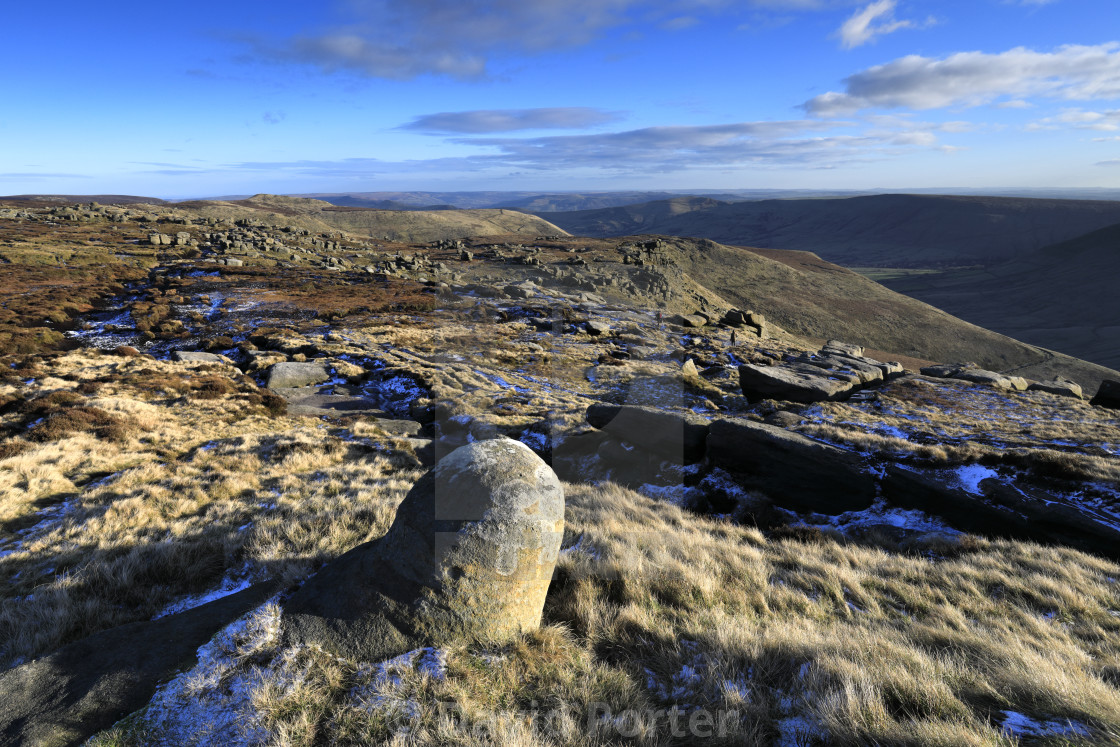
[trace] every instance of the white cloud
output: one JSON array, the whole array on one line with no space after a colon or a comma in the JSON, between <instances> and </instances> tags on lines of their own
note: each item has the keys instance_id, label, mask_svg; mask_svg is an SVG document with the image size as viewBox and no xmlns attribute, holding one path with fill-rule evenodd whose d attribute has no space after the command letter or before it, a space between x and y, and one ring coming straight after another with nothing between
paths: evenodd
<instances>
[{"instance_id":1,"label":"white cloud","mask_svg":"<svg viewBox=\"0 0 1120 747\"><path fill-rule=\"evenodd\" d=\"M895 20L894 13L898 0L875 0L862 9L857 11L843 23L837 33L844 48L851 49L873 41L876 37L909 28L916 28L920 25L910 20ZM924 25L932 23L931 18Z\"/></svg>"},{"instance_id":2,"label":"white cloud","mask_svg":"<svg viewBox=\"0 0 1120 747\"><path fill-rule=\"evenodd\" d=\"M503 110L481 110L458 112L447 112L423 115L404 125L400 129L436 134L476 134L539 129L581 129L617 120L619 115L597 109L584 107L555 107L547 108Z\"/></svg>"},{"instance_id":3,"label":"white cloud","mask_svg":"<svg viewBox=\"0 0 1120 747\"><path fill-rule=\"evenodd\" d=\"M1046 130L1061 129L1065 127L1102 131L1120 131L1120 110L1101 111L1088 111L1080 109L1068 109L1057 115L1040 120L1029 125L1027 129L1038 130Z\"/></svg>"},{"instance_id":4,"label":"white cloud","mask_svg":"<svg viewBox=\"0 0 1120 747\"><path fill-rule=\"evenodd\" d=\"M1120 98L1120 43L1111 42L1094 46L1068 45L1048 53L1020 47L998 54L966 52L939 59L912 55L862 71L846 79L844 92L831 92L817 96L804 104L806 111L817 116L846 116L860 110L874 108L906 108L920 110L957 106L975 106L1007 99L1015 101L1030 97L1076 100Z\"/></svg>"}]
</instances>

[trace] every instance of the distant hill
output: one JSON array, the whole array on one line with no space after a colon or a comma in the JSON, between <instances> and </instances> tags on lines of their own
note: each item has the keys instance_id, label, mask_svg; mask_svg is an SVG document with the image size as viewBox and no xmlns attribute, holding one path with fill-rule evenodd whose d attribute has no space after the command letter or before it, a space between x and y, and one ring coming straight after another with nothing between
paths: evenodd
<instances>
[{"instance_id":1,"label":"distant hill","mask_svg":"<svg viewBox=\"0 0 1120 747\"><path fill-rule=\"evenodd\" d=\"M597 209L679 197L688 193L661 191L619 191L615 192L553 193L525 192L387 192L335 194L325 193L294 195L322 200L336 205L391 209L427 210L434 209L514 209L526 212L567 211ZM720 199L730 201L749 198L739 196L732 192L711 195Z\"/></svg>"},{"instance_id":2,"label":"distant hill","mask_svg":"<svg viewBox=\"0 0 1120 747\"><path fill-rule=\"evenodd\" d=\"M1120 202L963 196L905 195L900 194L829 199L771 200L730 203L705 197L686 197L598 210L534 213L573 234L600 237L644 233L702 237L728 244L811 251L830 261L849 266L908 267L935 267L991 264L1120 222Z\"/></svg>"},{"instance_id":3,"label":"distant hill","mask_svg":"<svg viewBox=\"0 0 1120 747\"><path fill-rule=\"evenodd\" d=\"M1120 250L1120 223L1012 259L985 269L918 275L883 281L883 285L943 309L963 319L1024 341L1056 350L1115 369L1120 369Z\"/></svg>"},{"instance_id":4,"label":"distant hill","mask_svg":"<svg viewBox=\"0 0 1120 747\"><path fill-rule=\"evenodd\" d=\"M159 198L124 195L61 195L39 194L25 194L21 195L0 196L0 202L46 204L67 204L95 202L107 205L145 204L165 205L169 203Z\"/></svg>"},{"instance_id":5,"label":"distant hill","mask_svg":"<svg viewBox=\"0 0 1120 747\"><path fill-rule=\"evenodd\" d=\"M477 210L413 211L380 210L332 205L322 200L263 194L243 200L231 201L192 201L177 203L171 207L192 211L202 216L220 219L250 218L273 224L297 226L318 232L327 231L343 231L376 239L421 242L470 237L517 234L531 237L564 234L561 229L533 215L510 210Z\"/></svg>"}]
</instances>

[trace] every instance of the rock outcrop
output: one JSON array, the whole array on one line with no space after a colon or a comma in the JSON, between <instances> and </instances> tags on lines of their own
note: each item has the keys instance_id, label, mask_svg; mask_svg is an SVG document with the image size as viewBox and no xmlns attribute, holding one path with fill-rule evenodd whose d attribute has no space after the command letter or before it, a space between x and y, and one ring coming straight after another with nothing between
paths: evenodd
<instances>
[{"instance_id":1,"label":"rock outcrop","mask_svg":"<svg viewBox=\"0 0 1120 747\"><path fill-rule=\"evenodd\" d=\"M789 356L782 362L772 366L745 364L739 367L740 386L745 397L752 401L773 399L805 403L841 400L863 387L901 375L903 371L901 364L893 362L885 363L863 356L863 347L830 340L817 354Z\"/></svg>"},{"instance_id":2,"label":"rock outcrop","mask_svg":"<svg viewBox=\"0 0 1120 747\"><path fill-rule=\"evenodd\" d=\"M605 431L617 440L632 444L678 464L694 464L704 457L709 429L708 420L693 413L661 410L649 407L594 404L588 408L586 416L588 422L597 429Z\"/></svg>"},{"instance_id":3,"label":"rock outcrop","mask_svg":"<svg viewBox=\"0 0 1120 747\"><path fill-rule=\"evenodd\" d=\"M973 363L949 363L920 368L922 375L938 378L948 378L967 381L1008 391L1026 391L1030 385L1028 381L1023 378L982 369Z\"/></svg>"},{"instance_id":4,"label":"rock outcrop","mask_svg":"<svg viewBox=\"0 0 1120 747\"><path fill-rule=\"evenodd\" d=\"M564 499L561 484L552 469L523 444L503 438L469 444L447 455L413 487L399 508L396 519L385 537L359 546L331 562L305 584L286 604L282 625L289 640L318 644L335 653L375 662L424 645L440 645L456 640L502 640L537 628L563 534Z\"/></svg>"},{"instance_id":5,"label":"rock outcrop","mask_svg":"<svg viewBox=\"0 0 1120 747\"><path fill-rule=\"evenodd\" d=\"M717 420L711 424L707 445L707 457L709 464L735 474L740 485L761 491L781 505L798 509L827 513L835 513L866 508L872 504L876 496L875 480L860 459L851 453L775 426L744 420Z\"/></svg>"}]
</instances>

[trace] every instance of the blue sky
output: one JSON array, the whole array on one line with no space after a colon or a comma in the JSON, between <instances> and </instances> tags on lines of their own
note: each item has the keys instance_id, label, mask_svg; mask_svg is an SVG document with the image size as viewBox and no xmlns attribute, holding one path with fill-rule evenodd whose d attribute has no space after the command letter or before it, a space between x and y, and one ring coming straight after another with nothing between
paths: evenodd
<instances>
[{"instance_id":1,"label":"blue sky","mask_svg":"<svg viewBox=\"0 0 1120 747\"><path fill-rule=\"evenodd\" d=\"M706 189L765 188L1120 187L1120 2L1109 0L412 0L271 1L103 4L67 1L6 6L0 60L7 72L0 112L0 193L124 193L171 197L322 191Z\"/></svg>"}]
</instances>

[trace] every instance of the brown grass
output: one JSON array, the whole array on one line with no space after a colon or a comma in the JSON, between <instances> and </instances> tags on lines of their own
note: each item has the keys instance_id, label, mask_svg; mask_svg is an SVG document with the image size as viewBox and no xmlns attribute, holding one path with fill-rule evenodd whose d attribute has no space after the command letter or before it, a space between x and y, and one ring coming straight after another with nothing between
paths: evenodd
<instances>
[{"instance_id":1,"label":"brown grass","mask_svg":"<svg viewBox=\"0 0 1120 747\"><path fill-rule=\"evenodd\" d=\"M696 743L670 735L666 709L684 702L716 714L734 713L728 733L711 744L769 744L802 731L798 744L1011 745L1017 742L998 729L1006 709L1049 721L1073 720L1085 731L1043 744L1090 745L1114 743L1120 735L1120 644L1118 566L1081 553L1014 542L975 540L958 556L937 561L832 541L827 536L767 538L756 530L703 519L608 484L597 487L567 485L567 545L548 595L543 629L503 647L462 644L446 649L446 678L433 677L402 663L395 679L377 679L368 664L329 656L314 649L283 649L274 635L250 657L242 644L228 643L231 657L220 669L196 671L180 701L215 696L217 683L259 672L241 719L264 730L276 744L457 744L563 745ZM624 738L609 721L588 729L605 705L615 716L627 710L661 716ZM103 736L98 744L142 744L157 733L143 715Z\"/></svg>"}]
</instances>

